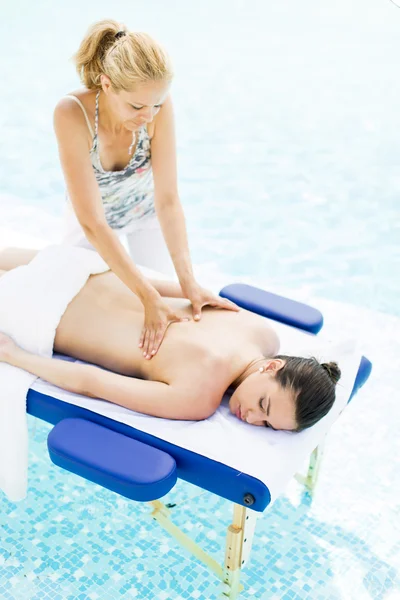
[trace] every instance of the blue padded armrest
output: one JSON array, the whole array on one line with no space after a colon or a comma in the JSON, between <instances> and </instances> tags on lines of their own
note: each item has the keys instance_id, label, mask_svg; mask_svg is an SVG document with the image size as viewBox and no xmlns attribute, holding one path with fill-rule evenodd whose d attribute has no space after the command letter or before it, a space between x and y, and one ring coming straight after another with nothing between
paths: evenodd
<instances>
[{"instance_id":1,"label":"blue padded armrest","mask_svg":"<svg viewBox=\"0 0 400 600\"><path fill-rule=\"evenodd\" d=\"M162 497L174 487L177 479L176 461L166 452L87 420L76 418L68 418L59 422L48 435L48 447L51 460L57 465L128 498L139 501L150 501Z\"/></svg>"},{"instance_id":2,"label":"blue padded armrest","mask_svg":"<svg viewBox=\"0 0 400 600\"><path fill-rule=\"evenodd\" d=\"M364 356L362 356L357 374L353 388L348 402L350 402L353 397L357 392L365 383L369 377L372 370L372 364L368 358Z\"/></svg>"},{"instance_id":3,"label":"blue padded armrest","mask_svg":"<svg viewBox=\"0 0 400 600\"><path fill-rule=\"evenodd\" d=\"M323 323L323 317L320 311L308 305L268 292L256 287L245 284L231 284L220 290L220 296L228 299L234 302L241 307L260 315L314 334L318 333L322 327Z\"/></svg>"}]
</instances>

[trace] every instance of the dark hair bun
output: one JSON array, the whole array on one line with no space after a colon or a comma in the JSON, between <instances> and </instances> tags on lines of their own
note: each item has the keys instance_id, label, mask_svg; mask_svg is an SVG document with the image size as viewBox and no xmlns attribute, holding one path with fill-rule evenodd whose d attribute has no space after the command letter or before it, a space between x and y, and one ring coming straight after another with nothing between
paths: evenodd
<instances>
[{"instance_id":1,"label":"dark hair bun","mask_svg":"<svg viewBox=\"0 0 400 600\"><path fill-rule=\"evenodd\" d=\"M337 384L340 379L341 375L341 371L336 362L331 362L327 363L323 363L321 364L322 368L326 371L329 377L335 385Z\"/></svg>"}]
</instances>

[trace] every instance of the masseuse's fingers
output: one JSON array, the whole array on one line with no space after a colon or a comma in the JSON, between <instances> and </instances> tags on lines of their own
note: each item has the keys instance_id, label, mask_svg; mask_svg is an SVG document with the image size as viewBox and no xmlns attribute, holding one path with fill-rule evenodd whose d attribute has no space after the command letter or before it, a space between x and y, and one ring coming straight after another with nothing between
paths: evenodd
<instances>
[{"instance_id":1,"label":"masseuse's fingers","mask_svg":"<svg viewBox=\"0 0 400 600\"><path fill-rule=\"evenodd\" d=\"M192 310L193 318L195 321L199 321L201 318L201 311L204 304L195 302L192 301Z\"/></svg>"},{"instance_id":2,"label":"masseuse's fingers","mask_svg":"<svg viewBox=\"0 0 400 600\"><path fill-rule=\"evenodd\" d=\"M158 351L164 339L166 332L168 328L172 323L185 322L191 320L187 317L182 317L175 313L169 315L167 324L168 325L164 326L160 324L155 333L154 337L150 345L150 357L153 357Z\"/></svg>"},{"instance_id":3,"label":"masseuse's fingers","mask_svg":"<svg viewBox=\"0 0 400 600\"><path fill-rule=\"evenodd\" d=\"M170 323L177 322L187 321L191 320L182 313L182 315L177 312L171 311L170 307L162 300L145 307L145 316L144 325L139 342L139 346L143 351L143 355L147 360L156 355L164 338L166 331Z\"/></svg>"},{"instance_id":4,"label":"masseuse's fingers","mask_svg":"<svg viewBox=\"0 0 400 600\"><path fill-rule=\"evenodd\" d=\"M210 302L210 305L214 307L230 310L238 312L239 310L240 312L240 307L230 300L215 296L215 302Z\"/></svg>"},{"instance_id":5,"label":"masseuse's fingers","mask_svg":"<svg viewBox=\"0 0 400 600\"><path fill-rule=\"evenodd\" d=\"M142 347L143 351L143 355L145 356L147 355L148 345L149 332L148 328L145 323L143 337L143 343Z\"/></svg>"},{"instance_id":6,"label":"masseuse's fingers","mask_svg":"<svg viewBox=\"0 0 400 600\"><path fill-rule=\"evenodd\" d=\"M150 358L156 354L156 342L155 342L159 331L162 330L162 324L160 323L155 327L154 327L150 333L149 340L148 353L146 357L146 358Z\"/></svg>"},{"instance_id":7,"label":"masseuse's fingers","mask_svg":"<svg viewBox=\"0 0 400 600\"><path fill-rule=\"evenodd\" d=\"M196 285L187 291L188 298L191 302L194 320L199 321L201 317L202 308L208 305L213 307L235 311L239 311L240 309L236 304L229 300L216 295L212 292L197 285Z\"/></svg>"},{"instance_id":8,"label":"masseuse's fingers","mask_svg":"<svg viewBox=\"0 0 400 600\"><path fill-rule=\"evenodd\" d=\"M168 321L160 321L158 322L149 324L146 329L145 341L143 345L143 354L146 359L152 358L157 352L160 346L166 331L168 325Z\"/></svg>"},{"instance_id":9,"label":"masseuse's fingers","mask_svg":"<svg viewBox=\"0 0 400 600\"><path fill-rule=\"evenodd\" d=\"M174 312L170 312L168 316L168 325L172 323L185 322L192 320L188 317L187 317L185 313Z\"/></svg>"},{"instance_id":10,"label":"masseuse's fingers","mask_svg":"<svg viewBox=\"0 0 400 600\"><path fill-rule=\"evenodd\" d=\"M147 340L148 341L147 346L145 357L147 359L151 358L151 351L153 348L153 343L155 335L155 328L156 326L152 324L148 331L148 335Z\"/></svg>"},{"instance_id":11,"label":"masseuse's fingers","mask_svg":"<svg viewBox=\"0 0 400 600\"><path fill-rule=\"evenodd\" d=\"M147 328L143 327L139 341L139 348L142 348L144 345L145 336L146 332L146 329Z\"/></svg>"},{"instance_id":12,"label":"masseuse's fingers","mask_svg":"<svg viewBox=\"0 0 400 600\"><path fill-rule=\"evenodd\" d=\"M153 348L155 333L157 325L155 324L151 324L148 331L147 343L147 347L145 357L147 359L151 357L151 352Z\"/></svg>"},{"instance_id":13,"label":"masseuse's fingers","mask_svg":"<svg viewBox=\"0 0 400 600\"><path fill-rule=\"evenodd\" d=\"M151 341L149 345L150 352L148 358L151 358L156 355L164 339L167 330L169 326L174 323L185 322L190 320L188 317L179 315L178 313L170 313L168 316L168 321L166 325L159 323L157 328L154 333L154 338L152 335Z\"/></svg>"},{"instance_id":14,"label":"masseuse's fingers","mask_svg":"<svg viewBox=\"0 0 400 600\"><path fill-rule=\"evenodd\" d=\"M168 315L170 311L169 307L161 297L155 301L149 303L145 305L145 311L144 328L145 332L143 344L143 355L146 359L153 357L157 349L155 341L157 337L157 333L159 332L163 335L168 324Z\"/></svg>"},{"instance_id":15,"label":"masseuse's fingers","mask_svg":"<svg viewBox=\"0 0 400 600\"><path fill-rule=\"evenodd\" d=\"M154 356L158 351L164 338L168 325L165 327L160 327L156 332L154 338L151 352L151 356Z\"/></svg>"}]
</instances>

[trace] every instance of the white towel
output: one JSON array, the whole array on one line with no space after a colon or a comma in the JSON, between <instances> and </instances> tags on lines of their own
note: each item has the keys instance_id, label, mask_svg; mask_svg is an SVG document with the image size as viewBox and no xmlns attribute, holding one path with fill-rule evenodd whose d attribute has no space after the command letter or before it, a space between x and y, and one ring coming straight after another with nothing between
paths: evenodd
<instances>
[{"instance_id":1,"label":"white towel","mask_svg":"<svg viewBox=\"0 0 400 600\"><path fill-rule=\"evenodd\" d=\"M0 331L12 337L17 344L29 352L48 357L52 356L54 340L57 327L69 303L83 287L90 275L107 271L108 267L98 254L81 248L58 245L48 247L41 251L29 265L19 267L7 273L0 278ZM20 501L26 496L27 488L28 453L28 439L26 409L26 395L36 377L22 370L4 363L0 363L0 487L11 501Z\"/></svg>"}]
</instances>

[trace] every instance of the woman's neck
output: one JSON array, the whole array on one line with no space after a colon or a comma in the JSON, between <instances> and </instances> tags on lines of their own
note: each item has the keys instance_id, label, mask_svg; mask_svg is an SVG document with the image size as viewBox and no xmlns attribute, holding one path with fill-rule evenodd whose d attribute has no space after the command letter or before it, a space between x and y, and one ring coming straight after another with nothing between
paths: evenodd
<instances>
[{"instance_id":1,"label":"woman's neck","mask_svg":"<svg viewBox=\"0 0 400 600\"><path fill-rule=\"evenodd\" d=\"M100 91L99 100L99 124L101 121L101 128L109 133L113 135L117 135L121 133L125 128L123 122L119 119L117 114L112 110L108 101L107 96L104 92Z\"/></svg>"},{"instance_id":2,"label":"woman's neck","mask_svg":"<svg viewBox=\"0 0 400 600\"><path fill-rule=\"evenodd\" d=\"M230 388L234 390L249 376L258 370L264 365L267 359L264 355L259 355L259 356L250 361L240 373L236 377L232 383L231 382Z\"/></svg>"}]
</instances>

